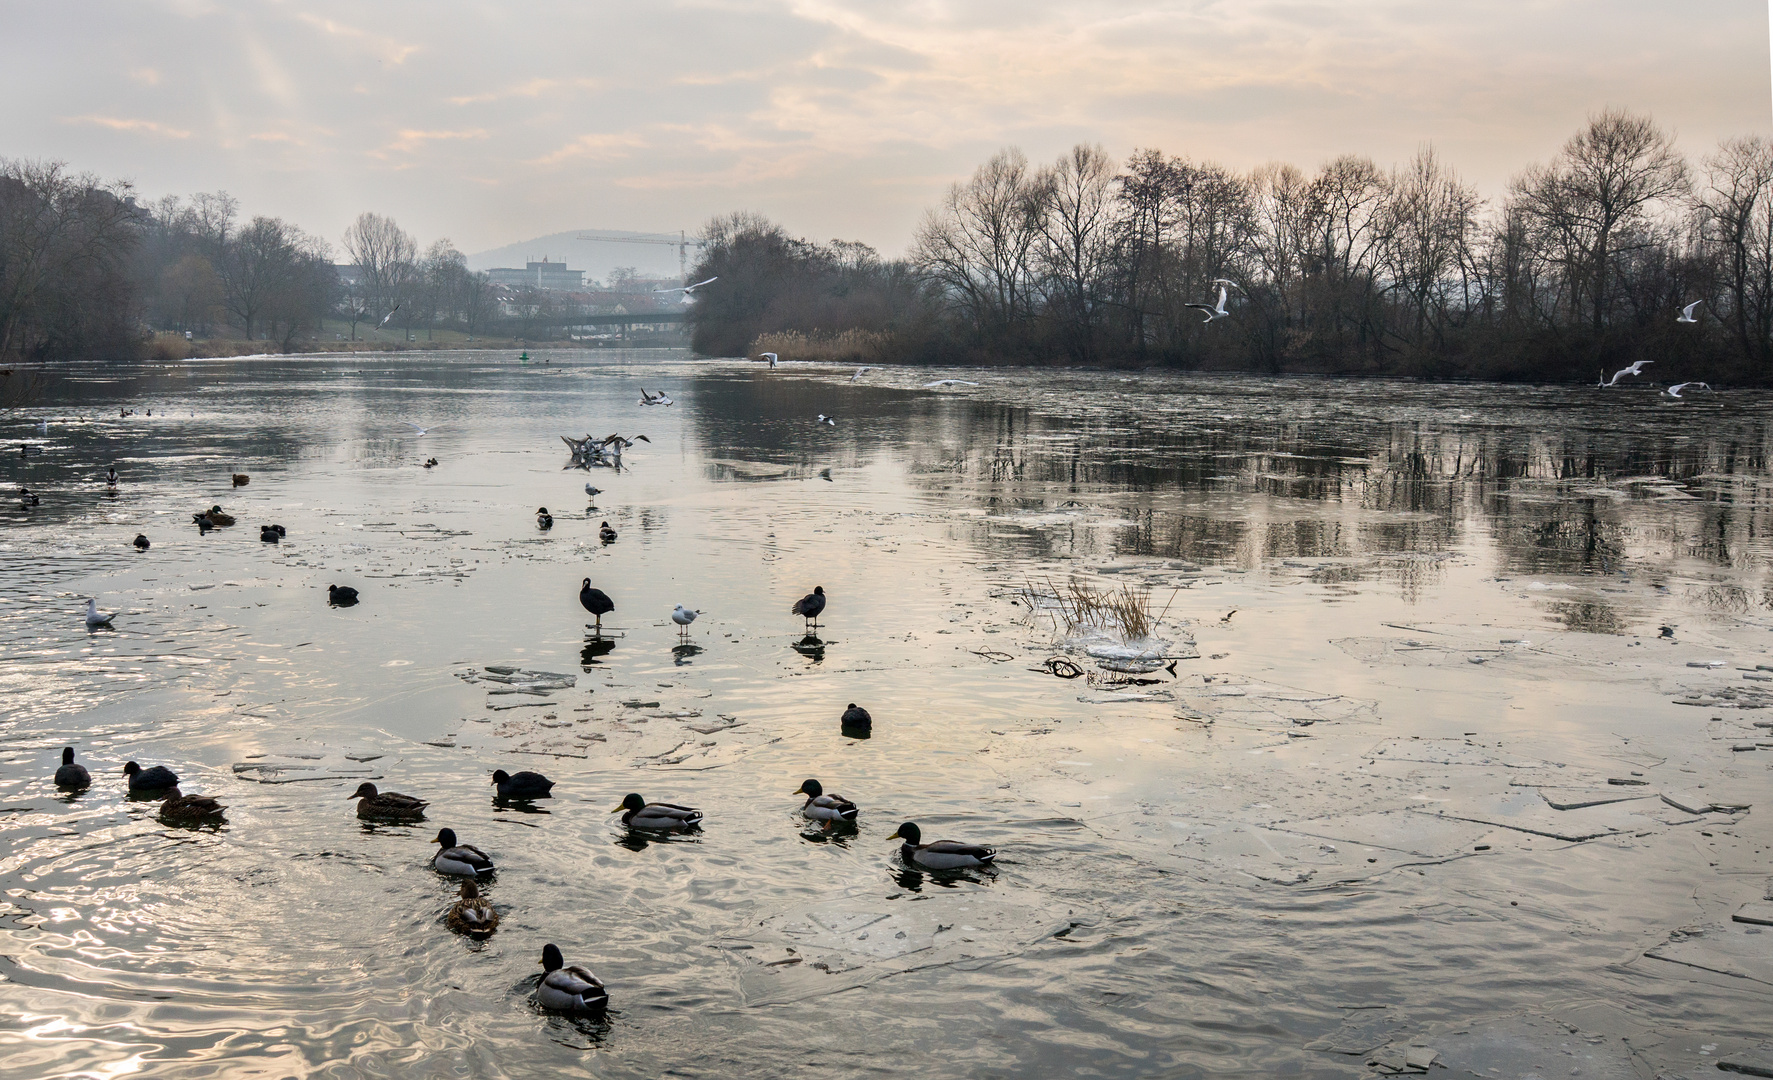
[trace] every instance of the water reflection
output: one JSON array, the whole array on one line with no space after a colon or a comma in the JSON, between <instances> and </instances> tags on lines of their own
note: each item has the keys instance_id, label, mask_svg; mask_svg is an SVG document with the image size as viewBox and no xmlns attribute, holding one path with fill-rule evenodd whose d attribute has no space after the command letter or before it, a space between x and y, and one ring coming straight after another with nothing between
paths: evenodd
<instances>
[{"instance_id":1,"label":"water reflection","mask_svg":"<svg viewBox=\"0 0 1773 1080\"><path fill-rule=\"evenodd\" d=\"M684 666L690 664L693 658L705 651L704 647L691 643L684 643L672 647L671 652L674 664L678 666Z\"/></svg>"},{"instance_id":2,"label":"water reflection","mask_svg":"<svg viewBox=\"0 0 1773 1080\"><path fill-rule=\"evenodd\" d=\"M586 637L585 642L580 651L580 662L582 669L588 672L594 667L603 664L602 658L609 656L616 648L616 640L612 637L606 637L594 634Z\"/></svg>"},{"instance_id":3,"label":"water reflection","mask_svg":"<svg viewBox=\"0 0 1773 1080\"><path fill-rule=\"evenodd\" d=\"M815 664L823 662L825 658L826 642L813 633L807 633L804 637L791 644L792 649L810 660Z\"/></svg>"}]
</instances>

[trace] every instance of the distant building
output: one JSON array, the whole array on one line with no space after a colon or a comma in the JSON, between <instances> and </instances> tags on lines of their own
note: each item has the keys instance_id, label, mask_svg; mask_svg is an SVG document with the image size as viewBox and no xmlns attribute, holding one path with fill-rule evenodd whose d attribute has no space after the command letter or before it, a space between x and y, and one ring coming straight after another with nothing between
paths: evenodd
<instances>
[{"instance_id":1,"label":"distant building","mask_svg":"<svg viewBox=\"0 0 1773 1080\"><path fill-rule=\"evenodd\" d=\"M550 290L577 291L584 288L584 272L580 270L570 270L565 263L554 263L545 258L541 262L529 261L524 269L508 268L497 268L487 271L492 283L517 288L532 286Z\"/></svg>"}]
</instances>

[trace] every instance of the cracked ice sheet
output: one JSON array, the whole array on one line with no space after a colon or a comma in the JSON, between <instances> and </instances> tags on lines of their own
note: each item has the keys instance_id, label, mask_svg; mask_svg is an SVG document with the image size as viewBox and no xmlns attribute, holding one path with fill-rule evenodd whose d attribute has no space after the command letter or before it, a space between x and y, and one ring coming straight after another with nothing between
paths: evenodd
<instances>
[{"instance_id":1,"label":"cracked ice sheet","mask_svg":"<svg viewBox=\"0 0 1773 1080\"><path fill-rule=\"evenodd\" d=\"M1672 931L1664 942L1646 950L1627 966L1656 975L1676 978L1691 977L1698 973L1720 976L1728 982L1747 981L1773 987L1773 932L1752 924L1734 922L1727 920L1702 927L1689 927Z\"/></svg>"}]
</instances>

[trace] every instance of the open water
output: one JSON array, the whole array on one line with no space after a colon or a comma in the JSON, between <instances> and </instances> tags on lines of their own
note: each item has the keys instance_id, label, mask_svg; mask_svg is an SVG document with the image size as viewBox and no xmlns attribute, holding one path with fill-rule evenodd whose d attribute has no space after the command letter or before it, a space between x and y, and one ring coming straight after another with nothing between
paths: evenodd
<instances>
[{"instance_id":1,"label":"open water","mask_svg":"<svg viewBox=\"0 0 1773 1080\"><path fill-rule=\"evenodd\" d=\"M1720 1057L1761 1052L1773 1011L1773 931L1732 917L1769 906L1773 757L1773 513L1768 404L1745 391L1671 400L1648 388L1601 390L1082 372L778 369L664 353L483 353L249 358L70 371L39 404L0 420L10 475L42 503L0 502L0 1054L8 1080L57 1076L850 1076L1355 1077L1430 1051L1457 1076L1709 1074ZM1148 595L1176 668L1131 686L1067 643L1025 593L1073 581ZM441 825L493 855L499 930L476 943L442 925L455 886L427 864ZM219 827L170 828L121 784L124 761L166 765L229 808ZM548 1016L531 1003L547 941L604 978L613 1006L602 1023ZM933 876L903 867L888 836L906 819L939 837L997 846L996 871ZM609 811L628 791L705 810L701 833L665 841L627 834ZM367 826L346 797L363 778L432 802L420 826ZM809 827L792 792L810 776L862 805L853 833ZM559 435L646 434L614 469L574 470ZM493 769L540 769L558 782L551 800L501 806L488 782ZM64 744L94 772L90 790L67 796L49 784ZM586 576L616 602L600 641L576 598ZM812 641L788 605L818 584L831 602ZM573 686L525 693L489 666L571 675ZM871 739L845 737L837 718L851 701L874 714ZM201 536L190 515L216 503L240 522ZM119 613L110 632L83 627L85 597ZM678 602L702 612L684 643L668 616ZM328 607L329 582L361 589L359 606ZM1089 674L1066 681L1042 666L1063 653ZM640 407L640 387L670 392L674 406Z\"/></svg>"}]
</instances>

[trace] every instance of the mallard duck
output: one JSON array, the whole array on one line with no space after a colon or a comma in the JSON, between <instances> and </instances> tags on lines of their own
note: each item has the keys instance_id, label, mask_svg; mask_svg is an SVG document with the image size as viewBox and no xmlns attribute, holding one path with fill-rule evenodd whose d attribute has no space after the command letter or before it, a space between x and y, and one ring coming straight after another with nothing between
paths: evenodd
<instances>
[{"instance_id":1,"label":"mallard duck","mask_svg":"<svg viewBox=\"0 0 1773 1080\"><path fill-rule=\"evenodd\" d=\"M193 516L194 523L198 526L201 535L205 534L210 531L215 527L206 515L200 514Z\"/></svg>"},{"instance_id":2,"label":"mallard duck","mask_svg":"<svg viewBox=\"0 0 1773 1080\"><path fill-rule=\"evenodd\" d=\"M567 965L559 948L552 943L545 945L541 961L545 974L537 992L537 1004L544 1008L555 1011L583 1013L601 1013L607 1008L608 994L603 984L588 968L578 965Z\"/></svg>"},{"instance_id":3,"label":"mallard duck","mask_svg":"<svg viewBox=\"0 0 1773 1080\"><path fill-rule=\"evenodd\" d=\"M945 840L922 845L920 828L914 823L905 822L887 839L903 839L899 857L908 866L937 870L985 867L997 857L996 849L987 846L971 845Z\"/></svg>"},{"instance_id":4,"label":"mallard duck","mask_svg":"<svg viewBox=\"0 0 1773 1080\"><path fill-rule=\"evenodd\" d=\"M75 751L70 747L65 747L62 752L62 763L54 775L54 783L58 788L69 789L82 789L90 786L91 780L90 775L86 769L74 761Z\"/></svg>"},{"instance_id":5,"label":"mallard duck","mask_svg":"<svg viewBox=\"0 0 1773 1080\"><path fill-rule=\"evenodd\" d=\"M804 817L829 823L854 823L859 813L859 806L838 794L825 794L819 781L815 779L807 779L795 794L805 794L807 798L802 810Z\"/></svg>"},{"instance_id":6,"label":"mallard duck","mask_svg":"<svg viewBox=\"0 0 1773 1080\"><path fill-rule=\"evenodd\" d=\"M236 520L233 516L223 512L219 505L214 505L202 516L207 517L212 525L218 527L227 527L235 524Z\"/></svg>"},{"instance_id":7,"label":"mallard duck","mask_svg":"<svg viewBox=\"0 0 1773 1080\"><path fill-rule=\"evenodd\" d=\"M158 791L176 787L179 782L178 776L168 768L157 765L144 770L135 761L128 761L122 770L126 777L129 790L133 793Z\"/></svg>"},{"instance_id":8,"label":"mallard duck","mask_svg":"<svg viewBox=\"0 0 1773 1080\"><path fill-rule=\"evenodd\" d=\"M342 607L351 606L358 602L359 594L355 588L329 585L329 604Z\"/></svg>"},{"instance_id":9,"label":"mallard duck","mask_svg":"<svg viewBox=\"0 0 1773 1080\"><path fill-rule=\"evenodd\" d=\"M550 797L550 792L555 782L536 772L530 771L521 771L512 776L501 769L492 774L492 783L497 789L499 799L523 800Z\"/></svg>"},{"instance_id":10,"label":"mallard duck","mask_svg":"<svg viewBox=\"0 0 1773 1080\"><path fill-rule=\"evenodd\" d=\"M288 534L282 525L262 525L260 538L262 542L277 543Z\"/></svg>"},{"instance_id":11,"label":"mallard duck","mask_svg":"<svg viewBox=\"0 0 1773 1080\"><path fill-rule=\"evenodd\" d=\"M432 864L439 872L452 875L473 877L480 874L493 872L495 868L489 856L478 848L459 844L453 830L443 827L433 842L442 846L433 858Z\"/></svg>"},{"instance_id":12,"label":"mallard duck","mask_svg":"<svg viewBox=\"0 0 1773 1080\"><path fill-rule=\"evenodd\" d=\"M551 529L553 523L553 519L546 507L539 507L536 516L536 522L539 529L546 530Z\"/></svg>"},{"instance_id":13,"label":"mallard duck","mask_svg":"<svg viewBox=\"0 0 1773 1080\"><path fill-rule=\"evenodd\" d=\"M139 534L134 538L133 545L139 551L144 551L148 550L150 546L150 542L144 534Z\"/></svg>"},{"instance_id":14,"label":"mallard duck","mask_svg":"<svg viewBox=\"0 0 1773 1080\"><path fill-rule=\"evenodd\" d=\"M193 794L182 794L167 798L161 805L159 815L163 821L176 824L190 824L220 818L227 808L212 798Z\"/></svg>"},{"instance_id":15,"label":"mallard duck","mask_svg":"<svg viewBox=\"0 0 1773 1080\"><path fill-rule=\"evenodd\" d=\"M816 586L813 592L796 601L791 607L791 613L802 616L812 628L817 626L817 618L826 606L826 598L822 586Z\"/></svg>"},{"instance_id":16,"label":"mallard duck","mask_svg":"<svg viewBox=\"0 0 1773 1080\"><path fill-rule=\"evenodd\" d=\"M606 520L600 524L599 534L601 542L605 544L613 543L617 538L617 533Z\"/></svg>"},{"instance_id":17,"label":"mallard duck","mask_svg":"<svg viewBox=\"0 0 1773 1080\"><path fill-rule=\"evenodd\" d=\"M846 728L852 728L871 729L872 719L868 711L854 703L849 703L840 720L842 726Z\"/></svg>"},{"instance_id":18,"label":"mallard duck","mask_svg":"<svg viewBox=\"0 0 1773 1080\"><path fill-rule=\"evenodd\" d=\"M492 933L499 925L499 916L488 900L480 896L475 881L465 881L461 883L460 898L451 906L446 916L446 925L455 932L472 935L484 935Z\"/></svg>"},{"instance_id":19,"label":"mallard duck","mask_svg":"<svg viewBox=\"0 0 1773 1080\"><path fill-rule=\"evenodd\" d=\"M596 617L596 627L600 632L602 615L610 613L614 610L614 604L610 597L602 591L592 587L589 578L584 578L579 596L582 606Z\"/></svg>"},{"instance_id":20,"label":"mallard duck","mask_svg":"<svg viewBox=\"0 0 1773 1080\"><path fill-rule=\"evenodd\" d=\"M632 829L662 832L681 832L698 828L704 816L702 812L692 808L666 803L647 803L639 794L631 793L610 813L624 813L622 823Z\"/></svg>"},{"instance_id":21,"label":"mallard duck","mask_svg":"<svg viewBox=\"0 0 1773 1080\"><path fill-rule=\"evenodd\" d=\"M427 801L395 792L379 792L375 784L364 781L349 798L358 799L357 817L367 820L407 821L422 821Z\"/></svg>"}]
</instances>

